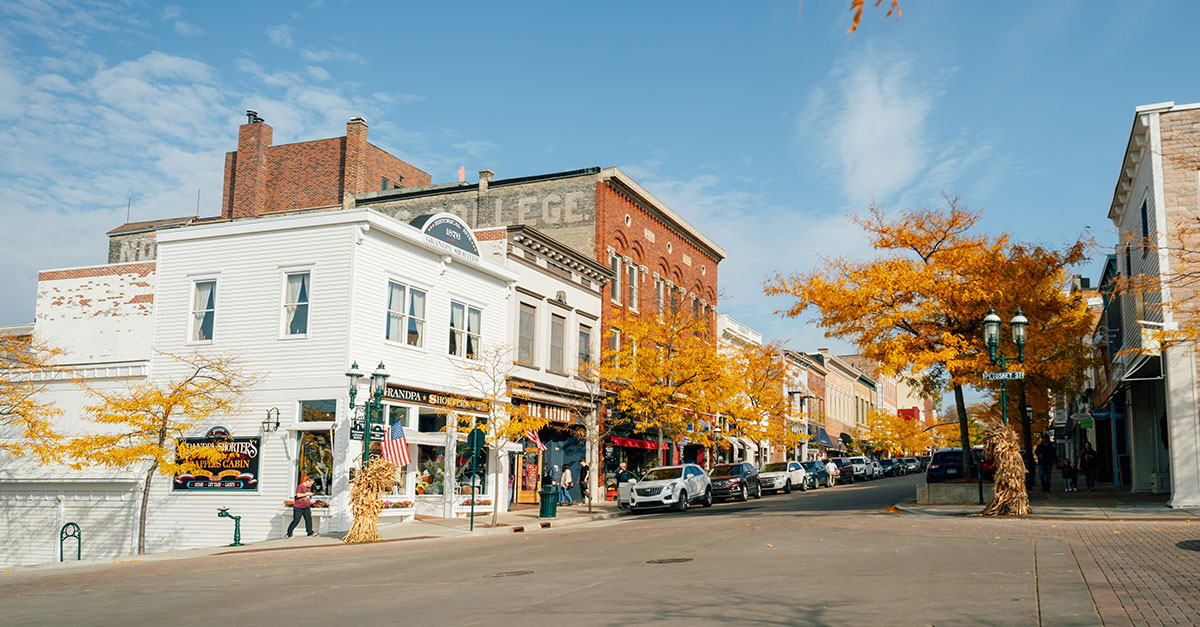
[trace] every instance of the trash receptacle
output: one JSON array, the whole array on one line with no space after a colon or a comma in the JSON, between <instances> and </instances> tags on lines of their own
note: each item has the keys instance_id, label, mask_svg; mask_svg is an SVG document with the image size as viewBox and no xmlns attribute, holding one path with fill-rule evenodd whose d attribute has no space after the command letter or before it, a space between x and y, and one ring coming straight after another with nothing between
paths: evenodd
<instances>
[{"instance_id":1,"label":"trash receptacle","mask_svg":"<svg viewBox=\"0 0 1200 627\"><path fill-rule=\"evenodd\" d=\"M539 492L540 502L539 517L544 518L552 518L556 517L556 513L558 500L558 491L556 487L553 486L543 489Z\"/></svg>"}]
</instances>

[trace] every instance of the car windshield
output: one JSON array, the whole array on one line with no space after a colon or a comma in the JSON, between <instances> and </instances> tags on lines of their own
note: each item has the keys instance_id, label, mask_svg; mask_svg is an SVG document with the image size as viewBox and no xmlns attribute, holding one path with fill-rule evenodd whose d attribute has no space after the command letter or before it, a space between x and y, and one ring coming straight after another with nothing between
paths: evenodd
<instances>
[{"instance_id":1,"label":"car windshield","mask_svg":"<svg viewBox=\"0 0 1200 627\"><path fill-rule=\"evenodd\" d=\"M824 466L819 462L811 461L809 462L805 462L803 465L806 470L816 470Z\"/></svg>"},{"instance_id":2,"label":"car windshield","mask_svg":"<svg viewBox=\"0 0 1200 627\"><path fill-rule=\"evenodd\" d=\"M866 463L866 462L865 458L857 457L855 458L850 458L850 462L854 464L861 464Z\"/></svg>"},{"instance_id":3,"label":"car windshield","mask_svg":"<svg viewBox=\"0 0 1200 627\"><path fill-rule=\"evenodd\" d=\"M944 464L961 463L962 457L961 451L944 451L942 452L935 453L932 459L932 463L937 464Z\"/></svg>"},{"instance_id":4,"label":"car windshield","mask_svg":"<svg viewBox=\"0 0 1200 627\"><path fill-rule=\"evenodd\" d=\"M889 466L894 464L895 462L896 461L889 459L888 459L880 461L881 465L885 466Z\"/></svg>"},{"instance_id":5,"label":"car windshield","mask_svg":"<svg viewBox=\"0 0 1200 627\"><path fill-rule=\"evenodd\" d=\"M787 462L781 462L779 463L773 463L767 464L762 467L762 472L782 472L787 470Z\"/></svg>"},{"instance_id":6,"label":"car windshield","mask_svg":"<svg viewBox=\"0 0 1200 627\"><path fill-rule=\"evenodd\" d=\"M662 480L677 479L682 476L682 468L678 467L666 467L654 469L648 472L643 476L642 481L649 481Z\"/></svg>"},{"instance_id":7,"label":"car windshield","mask_svg":"<svg viewBox=\"0 0 1200 627\"><path fill-rule=\"evenodd\" d=\"M832 460L835 465L839 468L841 468L845 466L848 462L845 459L839 458Z\"/></svg>"},{"instance_id":8,"label":"car windshield","mask_svg":"<svg viewBox=\"0 0 1200 627\"><path fill-rule=\"evenodd\" d=\"M740 464L724 464L722 465L718 465L713 467L710 472L710 476L720 476L737 474L740 466Z\"/></svg>"}]
</instances>

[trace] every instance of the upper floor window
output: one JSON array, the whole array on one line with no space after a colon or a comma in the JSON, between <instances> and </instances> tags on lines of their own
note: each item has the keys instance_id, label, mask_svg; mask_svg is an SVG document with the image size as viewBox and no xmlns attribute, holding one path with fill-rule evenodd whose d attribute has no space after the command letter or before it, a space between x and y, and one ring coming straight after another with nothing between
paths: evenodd
<instances>
[{"instance_id":1,"label":"upper floor window","mask_svg":"<svg viewBox=\"0 0 1200 627\"><path fill-rule=\"evenodd\" d=\"M481 310L456 302L451 301L451 308L449 354L470 359L476 359L480 349L481 317Z\"/></svg>"},{"instance_id":2,"label":"upper floor window","mask_svg":"<svg viewBox=\"0 0 1200 627\"><path fill-rule=\"evenodd\" d=\"M1141 213L1141 235L1143 239L1143 247L1145 250L1146 244L1146 240L1148 240L1149 231L1148 226L1148 200L1143 200L1140 211Z\"/></svg>"},{"instance_id":3,"label":"upper floor window","mask_svg":"<svg viewBox=\"0 0 1200 627\"><path fill-rule=\"evenodd\" d=\"M614 366L620 362L618 357L621 345L621 331L612 327L609 342L609 359Z\"/></svg>"},{"instance_id":4,"label":"upper floor window","mask_svg":"<svg viewBox=\"0 0 1200 627\"><path fill-rule=\"evenodd\" d=\"M660 315L664 313L665 299L665 281L660 278L655 280L655 292L657 312Z\"/></svg>"},{"instance_id":5,"label":"upper floor window","mask_svg":"<svg viewBox=\"0 0 1200 627\"><path fill-rule=\"evenodd\" d=\"M536 365L534 356L535 346L534 340L535 332L536 310L533 306L522 303L520 306L518 328L518 363L528 366Z\"/></svg>"},{"instance_id":6,"label":"upper floor window","mask_svg":"<svg viewBox=\"0 0 1200 627\"><path fill-rule=\"evenodd\" d=\"M565 317L554 315L551 317L550 340L550 347L549 370L556 372L564 372Z\"/></svg>"},{"instance_id":7,"label":"upper floor window","mask_svg":"<svg viewBox=\"0 0 1200 627\"><path fill-rule=\"evenodd\" d=\"M589 326L580 325L579 329L577 353L578 362L580 367L590 364L591 360L591 338L592 330Z\"/></svg>"},{"instance_id":8,"label":"upper floor window","mask_svg":"<svg viewBox=\"0 0 1200 627\"><path fill-rule=\"evenodd\" d=\"M610 284L610 297L613 302L621 303L622 283L622 260L620 256L614 253L611 256L610 262L614 277Z\"/></svg>"},{"instance_id":9,"label":"upper floor window","mask_svg":"<svg viewBox=\"0 0 1200 627\"><path fill-rule=\"evenodd\" d=\"M194 341L212 341L215 321L216 280L201 280L193 282L192 317L190 339Z\"/></svg>"},{"instance_id":10,"label":"upper floor window","mask_svg":"<svg viewBox=\"0 0 1200 627\"><path fill-rule=\"evenodd\" d=\"M426 292L389 280L386 338L391 341L402 342L415 347L423 346Z\"/></svg>"},{"instance_id":11,"label":"upper floor window","mask_svg":"<svg viewBox=\"0 0 1200 627\"><path fill-rule=\"evenodd\" d=\"M629 308L636 311L638 307L638 289L639 267L637 264L628 264L628 294L627 303Z\"/></svg>"},{"instance_id":12,"label":"upper floor window","mask_svg":"<svg viewBox=\"0 0 1200 627\"><path fill-rule=\"evenodd\" d=\"M311 276L309 272L286 273L286 286L283 306L284 326L284 336L307 336L308 323L310 290L310 280Z\"/></svg>"}]
</instances>

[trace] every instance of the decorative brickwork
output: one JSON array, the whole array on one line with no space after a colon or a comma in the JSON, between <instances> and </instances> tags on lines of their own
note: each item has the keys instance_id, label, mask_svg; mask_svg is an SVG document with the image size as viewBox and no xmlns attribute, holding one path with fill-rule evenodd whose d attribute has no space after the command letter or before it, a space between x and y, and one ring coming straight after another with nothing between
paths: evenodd
<instances>
[{"instance_id":1,"label":"decorative brickwork","mask_svg":"<svg viewBox=\"0 0 1200 627\"><path fill-rule=\"evenodd\" d=\"M145 277L155 272L156 264L152 262L140 262L142 263L118 264L38 272L38 282L59 280L120 275L135 275Z\"/></svg>"}]
</instances>

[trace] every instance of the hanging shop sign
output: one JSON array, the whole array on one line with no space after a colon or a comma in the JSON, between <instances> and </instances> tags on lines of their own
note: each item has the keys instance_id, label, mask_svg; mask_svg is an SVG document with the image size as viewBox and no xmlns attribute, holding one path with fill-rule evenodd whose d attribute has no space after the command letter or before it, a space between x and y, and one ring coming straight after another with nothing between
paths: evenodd
<instances>
[{"instance_id":1,"label":"hanging shop sign","mask_svg":"<svg viewBox=\"0 0 1200 627\"><path fill-rule=\"evenodd\" d=\"M372 421L371 426L371 439L375 442L381 442L387 436L387 428L381 423L376 421ZM351 422L350 436L350 440L361 441L364 439L364 423L360 420L355 420Z\"/></svg>"},{"instance_id":2,"label":"hanging shop sign","mask_svg":"<svg viewBox=\"0 0 1200 627\"><path fill-rule=\"evenodd\" d=\"M215 428L209 432L212 437L178 439L176 443L176 463L188 462L198 467L194 472L177 474L173 480L172 490L197 492L214 491L256 491L258 487L259 465L261 446L261 437L230 437L227 429ZM210 458L198 449L215 447L220 454L215 458Z\"/></svg>"},{"instance_id":3,"label":"hanging shop sign","mask_svg":"<svg viewBox=\"0 0 1200 627\"><path fill-rule=\"evenodd\" d=\"M477 413L486 413L490 410L487 401L425 390L389 384L385 393L385 399L410 404L414 404L451 410L459 410Z\"/></svg>"}]
</instances>

